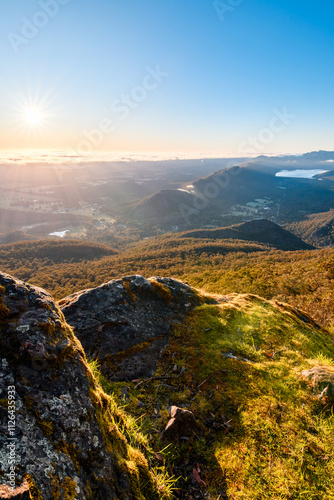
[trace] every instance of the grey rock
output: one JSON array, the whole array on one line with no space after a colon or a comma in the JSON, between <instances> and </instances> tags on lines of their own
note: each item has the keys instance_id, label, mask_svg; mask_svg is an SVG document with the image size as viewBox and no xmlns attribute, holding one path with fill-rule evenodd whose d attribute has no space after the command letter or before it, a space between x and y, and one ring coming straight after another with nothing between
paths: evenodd
<instances>
[{"instance_id":1,"label":"grey rock","mask_svg":"<svg viewBox=\"0 0 334 500\"><path fill-rule=\"evenodd\" d=\"M131 481L122 461L127 460L130 452L124 439L108 427L107 398L98 387L85 359L84 351L53 300L44 290L31 286L0 272L0 475L1 493L7 494L10 483L11 466L15 467L15 479L17 487L23 487L22 496L16 497L25 499L24 478L28 480L30 490L35 486L39 493L30 492L32 498L42 498L48 500L53 498L104 499L132 498ZM118 455L112 453L112 442L117 442ZM106 425L102 433L101 418L105 419ZM155 499L153 485L151 495Z\"/></svg>"},{"instance_id":2,"label":"grey rock","mask_svg":"<svg viewBox=\"0 0 334 500\"><path fill-rule=\"evenodd\" d=\"M74 328L75 335L79 338L88 357L100 360L102 374L112 381L123 381L136 379L142 377L151 377L155 373L159 356L168 343L170 333L173 325L181 322L189 311L199 304L199 299L190 286L170 278L155 277L148 280L140 276L131 276L111 281L97 288L79 292L61 300L59 304L67 322Z\"/></svg>"}]
</instances>

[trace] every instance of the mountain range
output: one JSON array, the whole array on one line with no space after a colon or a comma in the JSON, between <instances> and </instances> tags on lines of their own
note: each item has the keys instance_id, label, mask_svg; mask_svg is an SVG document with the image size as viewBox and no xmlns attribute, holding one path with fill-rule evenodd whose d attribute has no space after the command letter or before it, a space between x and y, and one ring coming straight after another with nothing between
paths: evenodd
<instances>
[{"instance_id":1,"label":"mountain range","mask_svg":"<svg viewBox=\"0 0 334 500\"><path fill-rule=\"evenodd\" d=\"M334 207L334 198L333 194L334 182L333 169L334 162L332 153L319 152L299 157L267 158L261 157L241 165L221 170L176 189L162 190L155 194L122 208L121 213L127 220L140 224L149 222L169 230L176 226L182 229L188 227L229 225L235 222L241 222L267 214L273 221L283 223L304 219L305 215L327 211ZM275 175L281 171L306 170L313 169L315 173L312 178L282 177Z\"/></svg>"}]
</instances>

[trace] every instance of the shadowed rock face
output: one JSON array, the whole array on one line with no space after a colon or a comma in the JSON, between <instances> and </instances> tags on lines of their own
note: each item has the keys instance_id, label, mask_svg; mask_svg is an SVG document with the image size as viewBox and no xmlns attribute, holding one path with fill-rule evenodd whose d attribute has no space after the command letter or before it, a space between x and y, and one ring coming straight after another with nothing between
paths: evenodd
<instances>
[{"instance_id":1,"label":"shadowed rock face","mask_svg":"<svg viewBox=\"0 0 334 500\"><path fill-rule=\"evenodd\" d=\"M188 285L169 278L152 278L148 280L140 276L131 276L117 280L113 280L97 288L80 292L61 300L59 304L68 323L74 328L74 332L81 342L88 356L100 360L102 373L108 378L115 381L130 380L140 377L149 377L153 375L156 369L157 361L161 352L167 344L172 325L181 321L189 311L199 304L198 298Z\"/></svg>"},{"instance_id":2,"label":"shadowed rock face","mask_svg":"<svg viewBox=\"0 0 334 500\"><path fill-rule=\"evenodd\" d=\"M43 290L26 284L0 272L0 413L1 419L0 442L0 495L9 494L11 460L14 460L16 485L25 496L28 482L31 497L48 500L55 498L100 499L133 498L126 467L119 465L121 459L127 459L128 448L121 436L107 433L112 431L101 430L101 416L106 402L97 387L84 357L83 349L50 296ZM112 447L116 442L118 452L116 459ZM8 424L10 414L14 416L11 420L14 424ZM8 413L9 405L13 412Z\"/></svg>"}]
</instances>

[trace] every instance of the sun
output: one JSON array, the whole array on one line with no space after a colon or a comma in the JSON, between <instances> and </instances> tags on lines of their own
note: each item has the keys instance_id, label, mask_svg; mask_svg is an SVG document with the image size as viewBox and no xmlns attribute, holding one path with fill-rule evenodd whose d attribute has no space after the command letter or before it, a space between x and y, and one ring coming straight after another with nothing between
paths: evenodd
<instances>
[{"instance_id":1,"label":"sun","mask_svg":"<svg viewBox=\"0 0 334 500\"><path fill-rule=\"evenodd\" d=\"M14 104L15 114L13 112L13 120L20 131L22 133L29 135L31 134L35 136L47 133L53 125L53 120L56 112L51 107L51 99L49 93L43 96L37 92L32 96L30 92L26 96L19 91L15 97L16 104Z\"/></svg>"},{"instance_id":2,"label":"sun","mask_svg":"<svg viewBox=\"0 0 334 500\"><path fill-rule=\"evenodd\" d=\"M39 109L35 108L29 108L24 111L24 114L23 119L27 126L34 127L40 127L43 121L43 117L42 113Z\"/></svg>"}]
</instances>

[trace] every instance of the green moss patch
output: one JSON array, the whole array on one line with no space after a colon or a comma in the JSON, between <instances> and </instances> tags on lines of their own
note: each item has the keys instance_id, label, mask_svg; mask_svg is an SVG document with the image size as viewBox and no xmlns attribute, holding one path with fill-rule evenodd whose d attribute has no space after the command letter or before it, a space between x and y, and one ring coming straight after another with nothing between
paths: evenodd
<instances>
[{"instance_id":1,"label":"green moss patch","mask_svg":"<svg viewBox=\"0 0 334 500\"><path fill-rule=\"evenodd\" d=\"M5 288L2 286L0 286L0 322L5 320L8 316L10 311L9 310L5 304L3 302L3 296L5 292Z\"/></svg>"},{"instance_id":2,"label":"green moss patch","mask_svg":"<svg viewBox=\"0 0 334 500\"><path fill-rule=\"evenodd\" d=\"M319 400L300 375L301 371L325 363L330 364L334 356L333 338L303 314L288 306L265 300L253 295L232 295L221 299L220 305L202 305L190 314L182 325L176 328L168 348L164 351L155 376L148 380L114 384L104 380L105 388L120 405L122 401L122 386L126 385L130 398L123 412L136 420L137 433L142 435L141 445L150 466L181 478L177 484L181 499L202 489L210 494L212 498L223 498L248 500L285 499L297 500L306 499L329 500L334 498L334 454L333 450L334 420L332 407ZM199 429L195 438L187 439L175 446L161 442L160 433L169 419L168 409L170 405L182 406L194 412ZM130 432L123 427L124 436ZM169 481L165 474L163 482Z\"/></svg>"}]
</instances>

